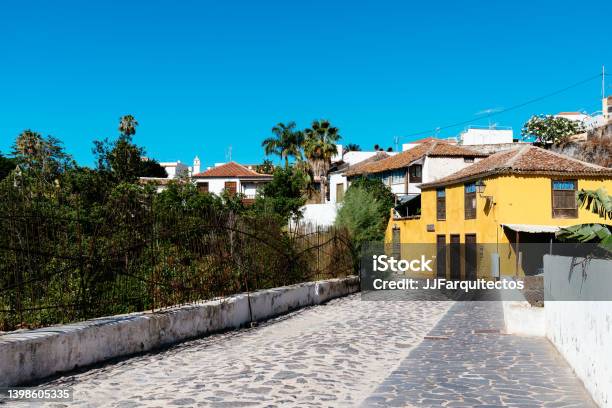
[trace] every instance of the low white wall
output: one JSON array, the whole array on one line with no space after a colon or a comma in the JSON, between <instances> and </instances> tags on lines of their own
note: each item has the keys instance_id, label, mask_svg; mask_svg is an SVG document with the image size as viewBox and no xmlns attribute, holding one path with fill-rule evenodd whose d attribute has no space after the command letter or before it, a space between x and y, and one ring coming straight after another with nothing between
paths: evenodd
<instances>
[{"instance_id":1,"label":"low white wall","mask_svg":"<svg viewBox=\"0 0 612 408\"><path fill-rule=\"evenodd\" d=\"M534 307L527 301L519 290L500 290L504 316L505 329L508 334L513 334L529 336L545 336L545 315L544 308L540 307Z\"/></svg>"},{"instance_id":2,"label":"low white wall","mask_svg":"<svg viewBox=\"0 0 612 408\"><path fill-rule=\"evenodd\" d=\"M544 259L544 270L546 335L568 362L582 381L596 403L602 407L612 407L612 301L592 301L587 299L606 299L612 289L612 261L594 259L588 263L585 276L580 266L569 275L572 258L546 255Z\"/></svg>"},{"instance_id":3,"label":"low white wall","mask_svg":"<svg viewBox=\"0 0 612 408\"><path fill-rule=\"evenodd\" d=\"M325 203L327 204L307 204L301 207L302 217L299 222L301 224L309 224L316 228L316 226L323 227L331 226L334 224L337 214L337 212L341 204Z\"/></svg>"},{"instance_id":4,"label":"low white wall","mask_svg":"<svg viewBox=\"0 0 612 408\"><path fill-rule=\"evenodd\" d=\"M13 333L0 336L0 387L17 385L113 358L143 352L188 339L216 332L242 327L253 321L268 319L302 307L319 304L358 291L359 283L358 276L299 284L233 296L220 300L209 301L201 304L177 307L158 312L146 312L101 318L78 323ZM251 307L249 312L249 298Z\"/></svg>"}]
</instances>

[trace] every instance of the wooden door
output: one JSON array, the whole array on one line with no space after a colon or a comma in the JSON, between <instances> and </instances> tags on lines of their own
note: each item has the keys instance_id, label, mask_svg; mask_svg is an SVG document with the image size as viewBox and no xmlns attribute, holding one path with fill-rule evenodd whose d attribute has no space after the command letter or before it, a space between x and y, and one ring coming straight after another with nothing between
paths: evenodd
<instances>
[{"instance_id":1,"label":"wooden door","mask_svg":"<svg viewBox=\"0 0 612 408\"><path fill-rule=\"evenodd\" d=\"M336 186L336 202L338 203L343 201L344 195L344 183L337 183Z\"/></svg>"},{"instance_id":2,"label":"wooden door","mask_svg":"<svg viewBox=\"0 0 612 408\"><path fill-rule=\"evenodd\" d=\"M460 235L450 235L450 280L461 280L461 268L460 255L461 250L460 239Z\"/></svg>"},{"instance_id":3,"label":"wooden door","mask_svg":"<svg viewBox=\"0 0 612 408\"><path fill-rule=\"evenodd\" d=\"M465 234L465 272L466 280L476 280L477 268L477 249L476 234Z\"/></svg>"},{"instance_id":4,"label":"wooden door","mask_svg":"<svg viewBox=\"0 0 612 408\"><path fill-rule=\"evenodd\" d=\"M401 241L400 228L393 228L392 233L392 255L395 259L399 260L401 257Z\"/></svg>"},{"instance_id":5,"label":"wooden door","mask_svg":"<svg viewBox=\"0 0 612 408\"><path fill-rule=\"evenodd\" d=\"M446 235L437 235L436 261L437 265L437 278L446 278Z\"/></svg>"}]
</instances>

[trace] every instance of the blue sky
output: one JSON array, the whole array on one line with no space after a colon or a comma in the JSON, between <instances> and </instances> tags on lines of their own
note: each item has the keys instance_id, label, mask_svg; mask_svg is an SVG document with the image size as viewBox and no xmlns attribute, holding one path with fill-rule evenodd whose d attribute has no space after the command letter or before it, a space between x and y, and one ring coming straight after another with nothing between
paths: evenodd
<instances>
[{"instance_id":1,"label":"blue sky","mask_svg":"<svg viewBox=\"0 0 612 408\"><path fill-rule=\"evenodd\" d=\"M412 134L459 121L478 118L476 113L491 108L506 108L553 91L599 73L604 63L612 74L612 52L610 28L612 2L508 1L417 2L401 1L102 1L3 1L0 22L0 151L7 152L16 135L26 127L61 139L80 164L92 164L92 140L116 136L118 117L131 112L140 123L135 141L146 148L148 155L162 161L179 160L190 163L196 153L206 165L226 160L226 151L231 144L233 160L246 163L259 162L264 156L260 144L276 122L294 120L303 128L316 118L327 118L340 128L343 139L369 149L376 143L391 147L395 135L408 142ZM514 127L515 135L531 113L555 113L562 110L600 110L601 81L595 80L570 91L494 118L497 123ZM460 127L441 132L441 136L456 136ZM483 118L476 124L487 124L489 119Z\"/></svg>"}]
</instances>

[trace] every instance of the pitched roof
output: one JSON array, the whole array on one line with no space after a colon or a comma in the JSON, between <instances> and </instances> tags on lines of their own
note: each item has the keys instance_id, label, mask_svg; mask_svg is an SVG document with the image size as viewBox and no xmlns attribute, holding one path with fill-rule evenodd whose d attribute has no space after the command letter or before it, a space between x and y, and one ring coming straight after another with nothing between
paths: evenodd
<instances>
[{"instance_id":1,"label":"pitched roof","mask_svg":"<svg viewBox=\"0 0 612 408\"><path fill-rule=\"evenodd\" d=\"M387 158L391 157L391 155L381 151L366 159L352 165L349 165L342 169L345 173L349 171L354 172L352 171L357 171L365 166L369 165L368 164L383 160Z\"/></svg>"},{"instance_id":2,"label":"pitched roof","mask_svg":"<svg viewBox=\"0 0 612 408\"><path fill-rule=\"evenodd\" d=\"M358 168L349 169L345 174L349 176L361 174L373 174L396 169L408 167L413 162L425 156L436 157L486 157L487 154L443 142L437 141L432 142L430 141L418 145L411 149L402 152L388 158L367 164Z\"/></svg>"},{"instance_id":3,"label":"pitched roof","mask_svg":"<svg viewBox=\"0 0 612 408\"><path fill-rule=\"evenodd\" d=\"M519 148L500 152L493 155L459 171L441 179L421 185L421 189L459 183L495 174L524 174L557 175L612 176L612 168L608 168L581 161L561 154L530 145Z\"/></svg>"},{"instance_id":4,"label":"pitched roof","mask_svg":"<svg viewBox=\"0 0 612 408\"><path fill-rule=\"evenodd\" d=\"M203 172L193 175L194 178L219 177L229 177L268 178L273 177L270 175L258 173L246 167L235 162L230 162L228 163L211 168Z\"/></svg>"},{"instance_id":5,"label":"pitched roof","mask_svg":"<svg viewBox=\"0 0 612 408\"><path fill-rule=\"evenodd\" d=\"M439 142L444 143L455 144L457 143L453 140L449 140L441 139L434 137L428 137L424 138L412 141L408 141L407 144L417 144L431 142Z\"/></svg>"}]
</instances>

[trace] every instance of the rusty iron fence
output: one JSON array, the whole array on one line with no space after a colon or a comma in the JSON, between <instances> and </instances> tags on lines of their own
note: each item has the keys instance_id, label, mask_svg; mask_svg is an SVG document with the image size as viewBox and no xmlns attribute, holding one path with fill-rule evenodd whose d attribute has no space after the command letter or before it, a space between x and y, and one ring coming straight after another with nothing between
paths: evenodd
<instances>
[{"instance_id":1,"label":"rusty iron fence","mask_svg":"<svg viewBox=\"0 0 612 408\"><path fill-rule=\"evenodd\" d=\"M77 210L68 214L56 210L56 205L6 205L0 215L0 331L46 326L110 315L162 308L228 296L237 293L353 274L355 270L355 253L346 231L333 227L306 232L298 228L289 228L273 217L239 213L227 208L213 208L202 210L161 211L144 203L134 205L107 207L94 215Z\"/></svg>"}]
</instances>

